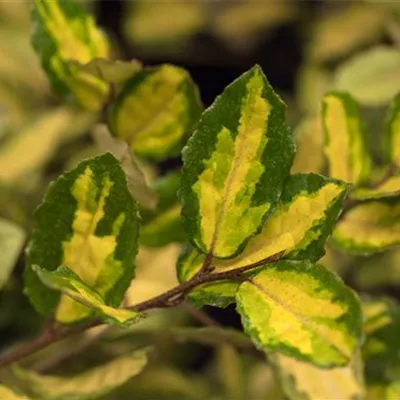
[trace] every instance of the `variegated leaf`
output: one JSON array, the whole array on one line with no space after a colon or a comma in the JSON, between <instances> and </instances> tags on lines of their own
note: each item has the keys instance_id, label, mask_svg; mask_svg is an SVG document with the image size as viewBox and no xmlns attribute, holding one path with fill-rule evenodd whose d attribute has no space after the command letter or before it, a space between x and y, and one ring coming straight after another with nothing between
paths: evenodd
<instances>
[{"instance_id":1,"label":"variegated leaf","mask_svg":"<svg viewBox=\"0 0 400 400\"><path fill-rule=\"evenodd\" d=\"M386 118L385 141L385 147L387 158L393 165L400 167L400 92L395 98L392 103L389 110Z\"/></svg>"},{"instance_id":2,"label":"variegated leaf","mask_svg":"<svg viewBox=\"0 0 400 400\"><path fill-rule=\"evenodd\" d=\"M278 205L269 220L264 224L261 233L251 238L242 253L235 258L228 260L214 260L213 265L219 270L228 270L260 262L276 254L281 253L281 257L292 259L307 259L316 262L324 253L324 245L327 238L330 234L340 212L342 202L347 190L347 185L340 181L313 174L298 174L290 176L286 183Z\"/></svg>"},{"instance_id":3,"label":"variegated leaf","mask_svg":"<svg viewBox=\"0 0 400 400\"><path fill-rule=\"evenodd\" d=\"M77 62L85 64L96 58L107 58L109 51L108 41L104 35L97 27L92 17L85 13L74 0L35 0L32 16L34 29L32 39L33 46L40 58L44 69L54 90L66 98L70 98L83 107L93 111L101 109L108 95L109 87L106 82L90 73L83 71L74 63Z\"/></svg>"},{"instance_id":4,"label":"variegated leaf","mask_svg":"<svg viewBox=\"0 0 400 400\"><path fill-rule=\"evenodd\" d=\"M22 249L25 239L25 232L21 227L6 219L0 218L0 252L1 256L0 267L0 291L6 283L16 263L18 257Z\"/></svg>"},{"instance_id":5,"label":"variegated leaf","mask_svg":"<svg viewBox=\"0 0 400 400\"><path fill-rule=\"evenodd\" d=\"M302 121L295 130L296 150L296 156L290 173L321 173L325 163L323 152L324 138L322 127L321 118L307 118Z\"/></svg>"},{"instance_id":6,"label":"variegated leaf","mask_svg":"<svg viewBox=\"0 0 400 400\"><path fill-rule=\"evenodd\" d=\"M30 187L32 179L32 174L40 173L44 167L49 161L61 144L76 137L87 129L93 122L94 118L90 113L77 111L69 107L61 107L47 112L30 121L25 126L5 137L0 150L0 182L6 186L23 188L25 190Z\"/></svg>"},{"instance_id":7,"label":"variegated leaf","mask_svg":"<svg viewBox=\"0 0 400 400\"><path fill-rule=\"evenodd\" d=\"M28 265L38 265L43 269L52 271L62 264L76 273L86 285L100 294L109 306L118 306L134 274L134 259L137 249L139 217L137 205L129 193L124 173L116 159L110 153L81 162L77 168L65 174L52 184L36 214L37 223L28 248ZM25 291L38 312L47 314L56 311L56 319L61 322L73 322L88 317L90 310L67 297L47 289L38 279L29 266L25 275Z\"/></svg>"},{"instance_id":8,"label":"variegated leaf","mask_svg":"<svg viewBox=\"0 0 400 400\"><path fill-rule=\"evenodd\" d=\"M339 214L341 204L348 186L342 182L313 174L297 174L290 177L287 181L276 210L265 224L260 234L253 237L249 240L243 252L237 257L228 260L212 259L212 265L217 272L229 270L260 263L272 256L281 253L281 258L296 259L306 259L317 261L324 253L324 244ZM209 283L200 286L190 293L189 297L196 305L205 304L211 304L217 306L225 306L233 302L238 283L233 281ZM189 279L201 268L205 259L205 255L192 248L183 253L178 263L178 276L181 283Z\"/></svg>"},{"instance_id":9,"label":"variegated leaf","mask_svg":"<svg viewBox=\"0 0 400 400\"><path fill-rule=\"evenodd\" d=\"M268 357L275 365L278 377L286 394L290 400L321 400L325 399L350 400L359 400L364 399L364 391L362 375L362 361L360 356L356 357L346 366L327 369L323 368L277 353Z\"/></svg>"},{"instance_id":10,"label":"variegated leaf","mask_svg":"<svg viewBox=\"0 0 400 400\"><path fill-rule=\"evenodd\" d=\"M122 90L113 104L110 115L110 129L115 136L126 141L135 153L142 156L159 159L178 154L182 147L184 141L191 132L202 111L201 101L197 87L191 79L187 71L181 68L166 64L158 67L145 68L127 81Z\"/></svg>"},{"instance_id":11,"label":"variegated leaf","mask_svg":"<svg viewBox=\"0 0 400 400\"><path fill-rule=\"evenodd\" d=\"M107 323L119 325L125 327L130 325L138 319L139 315L136 311L114 308L106 305L105 300L98 292L92 289L81 280L78 275L68 268L62 266L53 271L49 271L33 264L32 268L42 282L44 284L51 289L59 291L75 301L94 311L102 319Z\"/></svg>"},{"instance_id":12,"label":"variegated leaf","mask_svg":"<svg viewBox=\"0 0 400 400\"><path fill-rule=\"evenodd\" d=\"M398 198L378 201L373 201L358 205L347 211L336 226L333 235L334 244L342 250L348 252L356 254L369 254L385 250L392 247L400 244L400 202Z\"/></svg>"},{"instance_id":13,"label":"variegated leaf","mask_svg":"<svg viewBox=\"0 0 400 400\"><path fill-rule=\"evenodd\" d=\"M234 303L236 291L239 285L237 281L229 280L217 281L219 282L206 283L198 286L189 292L188 297L191 303L198 307L206 305L210 305L223 308L228 306L230 304ZM190 279L199 271L203 264L206 257L205 255L189 245L181 254L177 263L177 273L179 282L183 283Z\"/></svg>"},{"instance_id":14,"label":"variegated leaf","mask_svg":"<svg viewBox=\"0 0 400 400\"><path fill-rule=\"evenodd\" d=\"M329 166L329 175L333 177L356 185L362 183L368 177L370 170L370 160L367 153L362 124L360 118L358 105L352 97L346 93L333 92L326 95L323 100L322 109L322 117L325 134L325 153L327 157Z\"/></svg>"},{"instance_id":15,"label":"variegated leaf","mask_svg":"<svg viewBox=\"0 0 400 400\"><path fill-rule=\"evenodd\" d=\"M183 207L183 221L184 227L192 243L203 252L222 258L232 257L241 251L249 237L257 233L276 205L293 159L294 147L289 129L285 121L285 106L269 85L260 67L255 66L229 85L215 101L213 105L204 112L193 134L183 152L184 167L180 195Z\"/></svg>"},{"instance_id":16,"label":"variegated leaf","mask_svg":"<svg viewBox=\"0 0 400 400\"><path fill-rule=\"evenodd\" d=\"M263 269L254 277L242 283L236 293L237 305L246 332L253 340L259 348L269 352L277 351L285 355L323 367L343 366L349 363L360 343L362 332L362 316L360 303L353 291L344 285L340 278L321 266L306 262L282 261Z\"/></svg>"},{"instance_id":17,"label":"variegated leaf","mask_svg":"<svg viewBox=\"0 0 400 400\"><path fill-rule=\"evenodd\" d=\"M95 58L88 63L84 64L77 61L75 63L79 68L82 72L91 74L99 79L112 84L121 84L125 82L141 70L142 66L140 62L136 60L129 61L111 60L106 59L102 58Z\"/></svg>"},{"instance_id":18,"label":"variegated leaf","mask_svg":"<svg viewBox=\"0 0 400 400\"><path fill-rule=\"evenodd\" d=\"M0 385L0 400L30 400L29 398L22 394L18 394L9 388L3 385Z\"/></svg>"},{"instance_id":19,"label":"variegated leaf","mask_svg":"<svg viewBox=\"0 0 400 400\"><path fill-rule=\"evenodd\" d=\"M350 197L357 200L367 200L378 199L382 198L395 197L400 195L400 175L393 175L388 178L383 182L374 187L366 188L361 187L357 188L350 193Z\"/></svg>"},{"instance_id":20,"label":"variegated leaf","mask_svg":"<svg viewBox=\"0 0 400 400\"><path fill-rule=\"evenodd\" d=\"M142 223L140 231L140 243L146 246L163 246L169 243L176 242L182 242L186 239L182 228L180 219L181 209L177 196L177 192L180 185L180 172L174 171L165 176L160 178L154 182L151 186L159 199L157 207L155 211L143 210L141 213L142 219Z\"/></svg>"},{"instance_id":21,"label":"variegated leaf","mask_svg":"<svg viewBox=\"0 0 400 400\"><path fill-rule=\"evenodd\" d=\"M148 361L147 350L143 349L114 359L102 365L93 368L75 376L65 377L50 375L42 375L35 372L23 369L18 367L14 367L15 374L28 385L31 390L36 396L42 400L89 400L101 397L114 390L142 372Z\"/></svg>"}]
</instances>

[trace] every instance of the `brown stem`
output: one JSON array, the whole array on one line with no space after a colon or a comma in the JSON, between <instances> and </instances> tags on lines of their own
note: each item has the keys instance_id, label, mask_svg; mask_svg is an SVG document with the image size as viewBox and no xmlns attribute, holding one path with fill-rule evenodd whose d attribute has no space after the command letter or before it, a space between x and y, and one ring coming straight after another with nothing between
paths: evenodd
<instances>
[{"instance_id":1,"label":"brown stem","mask_svg":"<svg viewBox=\"0 0 400 400\"><path fill-rule=\"evenodd\" d=\"M126 308L140 312L156 308L161 308L170 306L174 299L179 299L180 302L183 301L188 292L198 286L204 284L229 279L236 279L246 272L265 264L276 262L280 257L282 253L278 253L265 259L255 263L238 268L218 273L205 273L197 274L188 281L181 284L160 295L148 300ZM72 335L83 332L88 329L95 326L101 325L102 321L95 320L85 324L70 326L57 326L51 329L45 329L41 335L36 339L13 350L0 357L0 368L16 362L43 349L52 344ZM207 267L207 270L212 270L212 268Z\"/></svg>"}]
</instances>

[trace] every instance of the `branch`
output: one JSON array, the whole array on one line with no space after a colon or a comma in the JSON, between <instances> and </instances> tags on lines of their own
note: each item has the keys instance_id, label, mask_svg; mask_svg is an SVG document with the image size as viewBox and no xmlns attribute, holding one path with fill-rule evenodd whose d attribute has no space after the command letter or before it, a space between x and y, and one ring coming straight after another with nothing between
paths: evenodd
<instances>
[{"instance_id":1,"label":"branch","mask_svg":"<svg viewBox=\"0 0 400 400\"><path fill-rule=\"evenodd\" d=\"M238 268L218 273L208 273L203 271L212 271L211 264L205 266L202 273L195 274L191 279L177 286L162 294L148 300L126 308L124 309L134 310L140 312L156 308L163 308L178 304L183 302L187 294L194 288L203 284L229 279L237 279L243 274L257 267L270 263L276 262L281 256L282 251L261 261ZM77 333L81 333L90 328L103 324L103 321L95 320L85 324L70 326L58 326L45 329L41 335L36 339L13 350L0 357L0 368L10 365L47 347L50 345Z\"/></svg>"}]
</instances>

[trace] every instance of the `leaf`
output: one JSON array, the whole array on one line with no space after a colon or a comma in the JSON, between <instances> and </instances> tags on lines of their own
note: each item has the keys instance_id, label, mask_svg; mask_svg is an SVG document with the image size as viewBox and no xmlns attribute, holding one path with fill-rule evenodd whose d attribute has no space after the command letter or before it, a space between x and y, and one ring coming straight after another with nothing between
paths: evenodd
<instances>
[{"instance_id":1,"label":"leaf","mask_svg":"<svg viewBox=\"0 0 400 400\"><path fill-rule=\"evenodd\" d=\"M400 222L398 222L400 214L400 204L397 198L390 200L372 201L367 203L358 205L347 211L336 226L333 235L334 244L343 251L355 254L370 254L388 249L396 245L400 244Z\"/></svg>"},{"instance_id":2,"label":"leaf","mask_svg":"<svg viewBox=\"0 0 400 400\"><path fill-rule=\"evenodd\" d=\"M355 4L346 5L335 10L328 10L329 12L324 15L319 15L315 25L313 34L308 46L307 52L309 57L315 62L323 62L339 58L364 45L374 41L383 35L384 29L389 13L387 5L377 3L365 5L361 3ZM364 26L368 26L368 29L359 29Z\"/></svg>"},{"instance_id":3,"label":"leaf","mask_svg":"<svg viewBox=\"0 0 400 400\"><path fill-rule=\"evenodd\" d=\"M347 366L328 369L322 368L277 353L269 357L276 367L280 380L285 392L289 399L294 400L335 399L346 400L358 400L363 399L364 392L363 387L361 367L361 358L357 357Z\"/></svg>"},{"instance_id":4,"label":"leaf","mask_svg":"<svg viewBox=\"0 0 400 400\"><path fill-rule=\"evenodd\" d=\"M76 61L75 63L80 69L83 72L90 74L99 79L112 84L122 84L134 75L141 70L142 66L140 62L134 59L130 61L110 60L102 58L96 58L85 64Z\"/></svg>"},{"instance_id":5,"label":"leaf","mask_svg":"<svg viewBox=\"0 0 400 400\"><path fill-rule=\"evenodd\" d=\"M368 389L366 400L397 400L400 396L400 381L397 381L389 383L384 383L371 385Z\"/></svg>"},{"instance_id":6,"label":"leaf","mask_svg":"<svg viewBox=\"0 0 400 400\"><path fill-rule=\"evenodd\" d=\"M375 187L367 188L369 187L363 188L364 187L357 188L350 193L350 197L354 199L360 200L364 200L379 199L383 198L399 196L400 194L400 175L395 175L389 177L383 182L379 184Z\"/></svg>"},{"instance_id":7,"label":"leaf","mask_svg":"<svg viewBox=\"0 0 400 400\"><path fill-rule=\"evenodd\" d=\"M324 367L343 366L350 362L360 342L362 334L362 315L359 301L353 291L344 285L340 278L321 266L305 261L298 262L288 261L281 261L264 269L251 279L242 283L236 295L238 312L240 313L245 332L249 335L259 348L268 352L278 351L284 355Z\"/></svg>"},{"instance_id":8,"label":"leaf","mask_svg":"<svg viewBox=\"0 0 400 400\"><path fill-rule=\"evenodd\" d=\"M49 161L61 144L77 136L86 130L93 121L93 116L89 114L76 111L66 107L61 107L42 114L35 121L31 121L18 131L14 132L4 139L0 152L0 182L8 186L14 186L21 187L25 190L29 187L32 174L40 172Z\"/></svg>"},{"instance_id":9,"label":"leaf","mask_svg":"<svg viewBox=\"0 0 400 400\"><path fill-rule=\"evenodd\" d=\"M29 400L29 398L24 395L20 394L22 395L16 393L7 387L3 385L0 385L0 400Z\"/></svg>"},{"instance_id":10,"label":"leaf","mask_svg":"<svg viewBox=\"0 0 400 400\"><path fill-rule=\"evenodd\" d=\"M168 174L156 180L151 186L159 199L156 211L143 210L141 214L143 219L140 232L140 243L146 246L159 247L174 242L184 242L185 236L181 223L181 208L178 202L177 192L179 188L181 175L179 171L173 171Z\"/></svg>"},{"instance_id":11,"label":"leaf","mask_svg":"<svg viewBox=\"0 0 400 400\"><path fill-rule=\"evenodd\" d=\"M385 126L385 141L384 145L388 161L400 168L400 91L392 102L389 109L386 117Z\"/></svg>"},{"instance_id":12,"label":"leaf","mask_svg":"<svg viewBox=\"0 0 400 400\"><path fill-rule=\"evenodd\" d=\"M128 191L125 176L117 160L110 153L81 162L77 168L63 175L50 186L42 204L36 212L36 227L33 231L27 252L28 264L25 273L25 292L38 312L45 314L56 312L57 321L65 323L74 322L85 318L90 314L90 310L66 297L49 290L42 285L29 266L37 265L46 270L53 271L61 265L67 267L77 274L84 283L97 292L104 298L107 305L114 307L119 305L134 273L134 259L137 249L139 219L137 205Z\"/></svg>"},{"instance_id":13,"label":"leaf","mask_svg":"<svg viewBox=\"0 0 400 400\"><path fill-rule=\"evenodd\" d=\"M132 305L144 301L163 293L177 285L178 281L176 277L175 266L176 260L181 249L179 245L173 243L157 249L140 246L136 262L136 275L127 292L125 298L125 304Z\"/></svg>"},{"instance_id":14,"label":"leaf","mask_svg":"<svg viewBox=\"0 0 400 400\"><path fill-rule=\"evenodd\" d=\"M126 141L134 152L138 155L160 160L173 155L177 155L181 148L183 143L199 118L202 108L198 90L187 72L181 68L166 64L158 67L145 68L128 80L112 105L109 120L111 132L117 137Z\"/></svg>"},{"instance_id":15,"label":"leaf","mask_svg":"<svg viewBox=\"0 0 400 400\"><path fill-rule=\"evenodd\" d=\"M265 224L260 234L251 238L243 252L237 257L230 260L213 260L212 265L220 271L232 269L261 262L272 256L282 252L281 257L292 259L303 259L316 261L324 255L324 243L332 230L340 211L341 205L347 190L347 185L340 181L313 174L299 174L290 176L286 183L279 203L271 217Z\"/></svg>"},{"instance_id":16,"label":"leaf","mask_svg":"<svg viewBox=\"0 0 400 400\"><path fill-rule=\"evenodd\" d=\"M54 91L69 99L73 99L79 105L92 111L100 110L108 95L109 87L105 82L89 73L83 71L73 62L87 63L96 58L107 58L109 53L109 46L106 37L96 26L92 17L84 12L74 0L35 0L32 16L33 24L32 44L41 61L43 67Z\"/></svg>"},{"instance_id":17,"label":"leaf","mask_svg":"<svg viewBox=\"0 0 400 400\"><path fill-rule=\"evenodd\" d=\"M15 265L24 243L25 239L25 233L22 228L8 220L0 218L0 252L1 256L0 267L0 291L6 283Z\"/></svg>"},{"instance_id":18,"label":"leaf","mask_svg":"<svg viewBox=\"0 0 400 400\"><path fill-rule=\"evenodd\" d=\"M110 152L120 162L125 174L129 191L133 198L144 208L153 209L156 207L158 200L157 194L147 185L145 177L128 147L126 143L111 136L106 126L98 124L92 131L93 137L101 152Z\"/></svg>"},{"instance_id":19,"label":"leaf","mask_svg":"<svg viewBox=\"0 0 400 400\"><path fill-rule=\"evenodd\" d=\"M370 171L370 160L366 148L363 127L359 114L359 109L358 105L348 93L331 92L324 96L322 107L322 117L326 140L325 145L325 152L329 166L329 175L333 177L350 183L359 184L363 182L368 176Z\"/></svg>"},{"instance_id":20,"label":"leaf","mask_svg":"<svg viewBox=\"0 0 400 400\"><path fill-rule=\"evenodd\" d=\"M124 327L129 326L137 320L139 316L138 312L124 309L119 309L108 306L105 302L105 300L99 293L92 289L81 280L78 275L68 268L62 266L53 271L49 271L33 264L32 268L44 285L52 289L59 291L75 301L96 312L99 317L109 324L115 324Z\"/></svg>"},{"instance_id":21,"label":"leaf","mask_svg":"<svg viewBox=\"0 0 400 400\"><path fill-rule=\"evenodd\" d=\"M323 147L324 137L322 129L322 124L320 118L310 118L312 117L302 120L295 130L296 150L296 155L291 171L292 174L301 172L304 173L321 173L325 163L323 152Z\"/></svg>"},{"instance_id":22,"label":"leaf","mask_svg":"<svg viewBox=\"0 0 400 400\"><path fill-rule=\"evenodd\" d=\"M78 375L70 377L63 377L48 375L41 375L33 371L30 371L15 367L13 371L30 386L33 392L43 400L65 400L69 399L78 400L85 400L96 399L112 391L127 382L132 378L141 373L147 363L147 350L139 350L129 354L117 358L100 366L91 369Z\"/></svg>"},{"instance_id":23,"label":"leaf","mask_svg":"<svg viewBox=\"0 0 400 400\"><path fill-rule=\"evenodd\" d=\"M333 85L336 91L348 91L358 101L363 105L368 106L377 106L384 105L390 102L400 89L400 53L397 49L386 46L377 46L356 55L343 64L336 71Z\"/></svg>"},{"instance_id":24,"label":"leaf","mask_svg":"<svg viewBox=\"0 0 400 400\"><path fill-rule=\"evenodd\" d=\"M364 316L364 332L369 336L386 326L393 322L393 313L392 311L396 309L396 304L392 300L385 298L363 298L362 305L363 312Z\"/></svg>"},{"instance_id":25,"label":"leaf","mask_svg":"<svg viewBox=\"0 0 400 400\"><path fill-rule=\"evenodd\" d=\"M289 129L285 122L285 106L269 85L260 67L255 66L230 84L208 109L204 112L194 133L183 151L184 164L180 195L183 209L182 214L184 228L192 243L201 251L222 258L232 257L241 251L249 237L257 233L262 225L272 212L280 196L283 184L288 174L294 154L294 147Z\"/></svg>"},{"instance_id":26,"label":"leaf","mask_svg":"<svg viewBox=\"0 0 400 400\"><path fill-rule=\"evenodd\" d=\"M235 302L235 296L239 283L232 280L222 280L217 282L207 283L198 286L189 292L187 297L193 305L199 308L205 305L211 305L217 307L224 308ZM183 283L190 279L199 271L203 264L206 256L189 245L185 249L178 258L177 267L178 282Z\"/></svg>"},{"instance_id":27,"label":"leaf","mask_svg":"<svg viewBox=\"0 0 400 400\"><path fill-rule=\"evenodd\" d=\"M253 237L249 240L243 252L235 258L227 260L213 259L211 264L217 272L225 271L260 263L270 257L281 253L281 258L318 260L324 253L324 244L331 231L340 211L340 207L347 189L344 183L314 174L299 174L290 176L284 188L280 201L275 211L265 224L260 234ZM233 302L238 285L236 281L221 281L214 283L209 283L199 286L189 293L189 299L197 306L208 304L220 307L225 307ZM192 248L188 248L181 256L177 265L178 279L182 283L191 278L201 267L205 259L205 255Z\"/></svg>"}]
</instances>

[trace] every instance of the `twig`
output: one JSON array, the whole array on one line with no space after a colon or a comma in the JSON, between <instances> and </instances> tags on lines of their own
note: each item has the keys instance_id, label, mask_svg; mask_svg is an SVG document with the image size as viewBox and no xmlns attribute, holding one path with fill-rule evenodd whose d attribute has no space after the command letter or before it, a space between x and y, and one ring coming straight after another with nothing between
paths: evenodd
<instances>
[{"instance_id":1,"label":"twig","mask_svg":"<svg viewBox=\"0 0 400 400\"><path fill-rule=\"evenodd\" d=\"M156 308L162 308L171 306L176 299L181 303L189 291L203 284L229 279L236 279L245 273L257 267L270 263L276 262L281 257L282 251L261 261L238 268L218 273L207 273L197 274L187 281L158 296L124 309L134 310L140 312ZM52 344L72 335L83 332L89 328L103 324L103 321L95 320L85 324L70 326L57 326L50 330L46 329L39 337L31 342L24 344L0 357L0 368L14 363L47 347Z\"/></svg>"}]
</instances>

